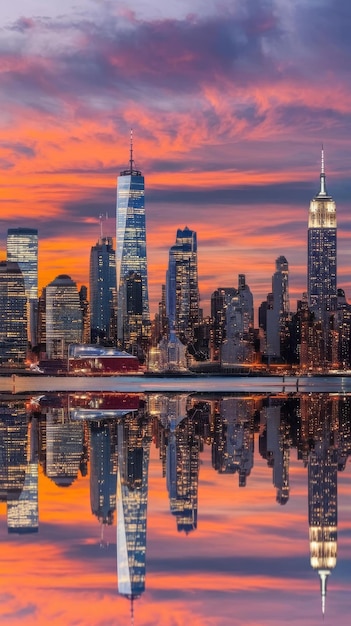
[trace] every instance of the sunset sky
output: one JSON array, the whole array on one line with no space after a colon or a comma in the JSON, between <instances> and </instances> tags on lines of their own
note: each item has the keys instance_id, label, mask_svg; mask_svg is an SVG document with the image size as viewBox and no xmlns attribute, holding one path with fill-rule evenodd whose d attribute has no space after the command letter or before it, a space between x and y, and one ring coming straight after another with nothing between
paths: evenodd
<instances>
[{"instance_id":1,"label":"sunset sky","mask_svg":"<svg viewBox=\"0 0 351 626\"><path fill-rule=\"evenodd\" d=\"M186 226L197 231L200 293L205 313L209 313L209 295L219 286L237 286L237 274L244 273L258 306L270 290L276 257L285 254L290 266L291 309L306 288L307 217L309 202L319 189L320 153L324 144L328 191L336 201L338 220L338 283L351 301L350 195L351 113L351 4L343 0L206 0L171 0L166 3L156 0L14 0L0 5L0 191L0 259L5 259L7 228L21 226L38 227L40 240L39 279L41 288L61 273L68 273L78 284L87 283L90 248L99 239L99 214L108 215L103 234L115 234L116 175L128 164L130 127L134 131L135 163L145 176L149 278L152 314L156 310L168 260L168 249L174 242L177 228Z\"/></svg>"}]
</instances>

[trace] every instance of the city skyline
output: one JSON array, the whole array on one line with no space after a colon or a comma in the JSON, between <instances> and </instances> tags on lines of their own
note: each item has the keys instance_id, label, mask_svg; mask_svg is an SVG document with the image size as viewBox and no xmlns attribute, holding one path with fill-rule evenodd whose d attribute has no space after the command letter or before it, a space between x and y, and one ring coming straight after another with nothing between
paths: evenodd
<instances>
[{"instance_id":1,"label":"city skyline","mask_svg":"<svg viewBox=\"0 0 351 626\"><path fill-rule=\"evenodd\" d=\"M243 272L255 298L255 310L270 290L272 263L283 254L289 263L291 309L307 288L307 225L309 203L318 191L320 145L325 146L328 187L338 209L338 287L345 289L347 300L351 298L349 235L349 108L351 88L348 70L350 9L345 3L335 7L330 0L311 5L303 0L292 7L287 3L266 2L206 4L206 11L197 0L190 5L179 1L165 8L157 2L113 6L107 2L77 2L74 10L67 0L60 3L29 0L24 8L1 7L2 34L0 44L2 99L0 170L3 175L0 232L0 255L5 258L7 228L33 227L39 230L39 283L42 288L60 274L69 274L79 284L88 284L89 252L99 234L99 214L114 214L116 177L128 160L128 133L134 128L136 165L145 175L148 262L151 314L156 311L167 263L167 254L177 228L187 225L198 233L200 304L208 314L210 294L219 286L232 287ZM115 229L112 218L107 233L111 237Z\"/></svg>"}]
</instances>

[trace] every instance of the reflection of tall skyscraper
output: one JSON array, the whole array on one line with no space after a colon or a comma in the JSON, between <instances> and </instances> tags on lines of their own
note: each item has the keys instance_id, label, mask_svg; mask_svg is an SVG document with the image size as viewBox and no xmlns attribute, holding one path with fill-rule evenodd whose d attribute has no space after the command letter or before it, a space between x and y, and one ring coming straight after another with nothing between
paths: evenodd
<instances>
[{"instance_id":1,"label":"reflection of tall skyscraper","mask_svg":"<svg viewBox=\"0 0 351 626\"><path fill-rule=\"evenodd\" d=\"M180 339L187 341L191 341L194 336L194 327L199 321L199 300L198 279L197 256L197 241L196 232L191 230L186 226L183 230L177 229L176 241L175 245L170 248L169 255L169 262L167 274L166 294L166 307L170 330L175 330Z\"/></svg>"},{"instance_id":2,"label":"reflection of tall skyscraper","mask_svg":"<svg viewBox=\"0 0 351 626\"><path fill-rule=\"evenodd\" d=\"M25 479L27 461L26 454L27 432L28 427L25 406L21 400L17 402L5 403L0 403L0 502L18 499L22 491Z\"/></svg>"},{"instance_id":3,"label":"reflection of tall skyscraper","mask_svg":"<svg viewBox=\"0 0 351 626\"><path fill-rule=\"evenodd\" d=\"M336 310L337 296L336 282L337 278L337 236L336 205L332 198L328 195L325 183L324 160L324 153L322 149L322 161L320 179L320 190L310 203L308 223L308 302L310 310L315 314L317 321L321 321L324 327L327 321L329 312Z\"/></svg>"},{"instance_id":4,"label":"reflection of tall skyscraper","mask_svg":"<svg viewBox=\"0 0 351 626\"><path fill-rule=\"evenodd\" d=\"M321 442L316 445L314 450L310 452L308 466L309 522L310 555L312 568L318 571L321 583L322 609L324 614L325 607L327 579L332 569L336 566L337 552L337 450L329 447L327 442Z\"/></svg>"},{"instance_id":5,"label":"reflection of tall skyscraper","mask_svg":"<svg viewBox=\"0 0 351 626\"><path fill-rule=\"evenodd\" d=\"M146 556L146 540L149 456L151 438L150 425L138 415L124 419L118 426L118 463L117 486L117 560L118 592L132 600L140 596L145 590Z\"/></svg>"},{"instance_id":6,"label":"reflection of tall skyscraper","mask_svg":"<svg viewBox=\"0 0 351 626\"><path fill-rule=\"evenodd\" d=\"M38 230L30 228L10 228L7 234L7 260L11 262L17 262L24 277L25 291L27 299L27 311L28 339L33 346L36 345L37 311L38 289Z\"/></svg>"},{"instance_id":7,"label":"reflection of tall skyscraper","mask_svg":"<svg viewBox=\"0 0 351 626\"><path fill-rule=\"evenodd\" d=\"M116 421L109 422L92 422L90 425L90 497L92 513L97 516L101 523L111 525L113 522L113 515L116 508L117 462L117 442Z\"/></svg>"},{"instance_id":8,"label":"reflection of tall skyscraper","mask_svg":"<svg viewBox=\"0 0 351 626\"><path fill-rule=\"evenodd\" d=\"M263 408L264 417L266 418L267 444L267 459L269 464L273 469L273 483L277 490L277 494L276 498L279 503L283 505L287 503L290 489L289 484L289 472L290 450L291 442L287 434L287 428L281 416L281 407L279 403L275 403L271 400L268 407Z\"/></svg>"},{"instance_id":9,"label":"reflection of tall skyscraper","mask_svg":"<svg viewBox=\"0 0 351 626\"><path fill-rule=\"evenodd\" d=\"M117 211L116 262L118 307L117 336L120 346L135 353L141 353L145 348L145 344L150 333L150 321L148 287L146 240L146 231L144 193L144 178L139 170L135 169L133 157L133 151L131 142L129 168L121 172L117 182ZM126 280L129 280L129 295L132 290L130 286L131 276L137 277L141 282L141 308L138 297L133 301L129 301L127 307ZM131 337L131 328L138 328L137 338Z\"/></svg>"},{"instance_id":10,"label":"reflection of tall skyscraper","mask_svg":"<svg viewBox=\"0 0 351 626\"><path fill-rule=\"evenodd\" d=\"M323 394L306 395L301 397L301 432L302 446L305 447L308 467L308 497L309 519L310 562L313 569L319 573L321 587L322 613L325 609L327 580L332 570L336 565L337 553L337 480L338 458L338 438L337 434L339 406L337 397Z\"/></svg>"},{"instance_id":11,"label":"reflection of tall skyscraper","mask_svg":"<svg viewBox=\"0 0 351 626\"><path fill-rule=\"evenodd\" d=\"M49 359L65 358L67 355L68 345L71 343L80 343L82 339L82 313L79 295L76 284L68 275L60 275L46 287L46 350Z\"/></svg>"},{"instance_id":12,"label":"reflection of tall skyscraper","mask_svg":"<svg viewBox=\"0 0 351 626\"><path fill-rule=\"evenodd\" d=\"M7 361L12 360L16 362L24 361L26 357L27 347L27 300L25 292L24 278L17 263L2 261L0 264L0 360Z\"/></svg>"},{"instance_id":13,"label":"reflection of tall skyscraper","mask_svg":"<svg viewBox=\"0 0 351 626\"><path fill-rule=\"evenodd\" d=\"M46 475L54 481L57 486L65 487L71 485L77 478L83 453L83 422L72 422L68 421L67 407L53 408L49 407L47 411L46 416Z\"/></svg>"},{"instance_id":14,"label":"reflection of tall skyscraper","mask_svg":"<svg viewBox=\"0 0 351 626\"><path fill-rule=\"evenodd\" d=\"M221 473L238 473L239 486L244 487L253 466L254 438L253 416L255 407L253 399L235 398L225 398L220 401L220 414L217 418L215 428L215 433L212 454L212 458L215 469Z\"/></svg>"},{"instance_id":15,"label":"reflection of tall skyscraper","mask_svg":"<svg viewBox=\"0 0 351 626\"><path fill-rule=\"evenodd\" d=\"M91 339L94 344L98 340L112 340L116 339L112 336L113 326L113 321L116 311L116 258L111 237L101 237L95 246L91 247L90 260L90 310L91 332Z\"/></svg>"},{"instance_id":16,"label":"reflection of tall skyscraper","mask_svg":"<svg viewBox=\"0 0 351 626\"><path fill-rule=\"evenodd\" d=\"M27 464L25 474L25 478L22 491L18 499L12 500L9 499L7 503L7 524L9 533L17 533L24 534L38 532L39 517L38 514L38 424L37 419L33 417L28 427Z\"/></svg>"}]
</instances>

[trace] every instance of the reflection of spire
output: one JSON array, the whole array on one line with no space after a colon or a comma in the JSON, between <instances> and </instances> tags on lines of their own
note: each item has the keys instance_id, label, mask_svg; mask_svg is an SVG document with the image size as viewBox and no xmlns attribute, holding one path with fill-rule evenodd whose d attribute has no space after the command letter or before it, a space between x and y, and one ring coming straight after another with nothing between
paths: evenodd
<instances>
[{"instance_id":1,"label":"reflection of spire","mask_svg":"<svg viewBox=\"0 0 351 626\"><path fill-rule=\"evenodd\" d=\"M327 579L330 572L329 570L320 570L318 572L320 577L321 587L321 591L322 609L323 617L325 613L326 596L327 588Z\"/></svg>"}]
</instances>

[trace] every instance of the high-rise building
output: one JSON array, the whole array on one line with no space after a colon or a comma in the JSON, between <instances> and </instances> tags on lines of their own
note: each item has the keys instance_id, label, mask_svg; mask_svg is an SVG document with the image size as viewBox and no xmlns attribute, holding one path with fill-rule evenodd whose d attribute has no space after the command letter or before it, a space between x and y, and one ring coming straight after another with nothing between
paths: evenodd
<instances>
[{"instance_id":1,"label":"high-rise building","mask_svg":"<svg viewBox=\"0 0 351 626\"><path fill-rule=\"evenodd\" d=\"M199 300L198 279L197 256L197 241L196 232L191 230L186 226L183 230L177 229L176 242L170 249L169 254L169 261L166 284L166 307L170 331L175 330L179 338L186 342L191 342L194 336L194 327L199 321Z\"/></svg>"},{"instance_id":2,"label":"high-rise building","mask_svg":"<svg viewBox=\"0 0 351 626\"><path fill-rule=\"evenodd\" d=\"M117 296L117 337L119 346L133 353L141 356L146 350L150 334L150 321L147 266L146 235L145 205L144 198L144 178L141 172L135 168L133 157L133 146L131 140L129 168L121 172L117 180L116 252ZM139 295L139 285L142 291Z\"/></svg>"},{"instance_id":3,"label":"high-rise building","mask_svg":"<svg viewBox=\"0 0 351 626\"><path fill-rule=\"evenodd\" d=\"M322 155L320 181L320 190L310 203L308 223L308 302L310 310L314 313L316 321L321 322L323 329L327 326L329 314L336 310L337 300L337 234L336 205L332 198L327 192L325 181L324 160L324 152L322 148Z\"/></svg>"},{"instance_id":4,"label":"high-rise building","mask_svg":"<svg viewBox=\"0 0 351 626\"><path fill-rule=\"evenodd\" d=\"M27 300L23 275L18 264L14 262L0 261L0 361L24 362L27 351Z\"/></svg>"},{"instance_id":5,"label":"high-rise building","mask_svg":"<svg viewBox=\"0 0 351 626\"><path fill-rule=\"evenodd\" d=\"M46 287L46 351L49 359L62 359L67 357L68 347L69 343L81 343L82 339L82 313L79 295L76 283L68 275L60 275Z\"/></svg>"},{"instance_id":6,"label":"high-rise building","mask_svg":"<svg viewBox=\"0 0 351 626\"><path fill-rule=\"evenodd\" d=\"M10 228L7 234L7 260L11 262L17 262L24 277L25 290L27 301L27 317L28 339L32 346L36 345L37 313L38 287L38 233L37 229L27 228Z\"/></svg>"},{"instance_id":7,"label":"high-rise building","mask_svg":"<svg viewBox=\"0 0 351 626\"><path fill-rule=\"evenodd\" d=\"M117 305L116 288L116 257L112 239L111 237L100 237L96 245L91 248L90 259L90 312L91 340L94 344L98 341L113 341L116 339L112 335L114 325L113 322L116 312Z\"/></svg>"},{"instance_id":8,"label":"high-rise building","mask_svg":"<svg viewBox=\"0 0 351 626\"><path fill-rule=\"evenodd\" d=\"M211 298L211 360L218 361L221 345L225 339L226 317L226 310L228 305L237 294L237 288L222 288L220 287L212 293Z\"/></svg>"},{"instance_id":9,"label":"high-rise building","mask_svg":"<svg viewBox=\"0 0 351 626\"><path fill-rule=\"evenodd\" d=\"M223 342L221 352L221 361L223 366L230 367L240 364L253 362L254 356L253 333L254 318L253 299L252 293L245 279L245 275L239 273L237 294L232 298L226 309L226 340Z\"/></svg>"},{"instance_id":10,"label":"high-rise building","mask_svg":"<svg viewBox=\"0 0 351 626\"><path fill-rule=\"evenodd\" d=\"M288 281L289 277L288 262L284 256L281 256L276 259L276 271L272 278L272 296L271 305L267 304L266 319L266 329L267 355L278 357L281 355L281 347L286 331L289 314L289 296Z\"/></svg>"}]
</instances>

